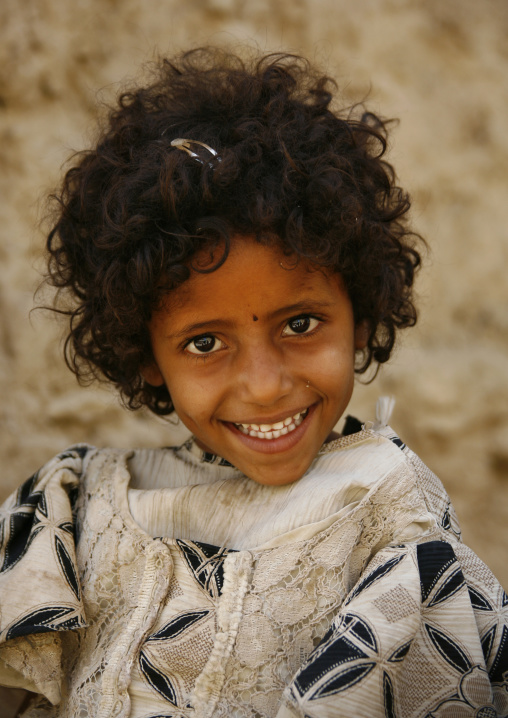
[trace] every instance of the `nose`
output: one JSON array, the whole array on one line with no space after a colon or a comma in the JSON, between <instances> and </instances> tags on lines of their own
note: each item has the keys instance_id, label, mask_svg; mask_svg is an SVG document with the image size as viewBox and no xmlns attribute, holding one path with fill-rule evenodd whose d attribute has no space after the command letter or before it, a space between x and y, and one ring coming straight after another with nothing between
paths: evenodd
<instances>
[{"instance_id":1,"label":"nose","mask_svg":"<svg viewBox=\"0 0 508 718\"><path fill-rule=\"evenodd\" d=\"M245 402L261 406L273 406L281 399L291 393L294 385L294 378L282 351L269 342L264 342L262 346L257 343L243 348L237 360L236 373L236 385L238 398Z\"/></svg>"}]
</instances>

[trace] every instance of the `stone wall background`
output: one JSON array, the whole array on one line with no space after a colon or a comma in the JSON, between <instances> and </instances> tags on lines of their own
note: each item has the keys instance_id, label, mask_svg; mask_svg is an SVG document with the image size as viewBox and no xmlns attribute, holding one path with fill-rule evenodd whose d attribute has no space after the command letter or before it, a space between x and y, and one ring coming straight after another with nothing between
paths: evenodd
<instances>
[{"instance_id":1,"label":"stone wall background","mask_svg":"<svg viewBox=\"0 0 508 718\"><path fill-rule=\"evenodd\" d=\"M414 199L413 224L428 239L431 250L419 283L421 313L418 327L408 333L394 359L370 386L358 385L350 411L365 420L372 419L377 395L390 393L398 400L391 424L443 480L457 508L466 539L508 587L508 236L508 133L505 126L508 115L508 5L502 0L305 0L185 0L2 0L0 11L0 443L2 498L57 451L76 441L121 446L169 444L174 429L146 414L131 414L120 408L114 395L103 387L80 389L62 363L60 325L42 312L31 313L34 290L40 280L42 234L39 228L45 192L58 182L62 164L72 151L86 146L96 111L97 91L106 99L115 94L121 82L158 51L164 53L201 43L257 43L261 49L290 49L308 55L339 80L346 104L370 94L368 104L385 116L400 118L390 157Z\"/></svg>"}]
</instances>

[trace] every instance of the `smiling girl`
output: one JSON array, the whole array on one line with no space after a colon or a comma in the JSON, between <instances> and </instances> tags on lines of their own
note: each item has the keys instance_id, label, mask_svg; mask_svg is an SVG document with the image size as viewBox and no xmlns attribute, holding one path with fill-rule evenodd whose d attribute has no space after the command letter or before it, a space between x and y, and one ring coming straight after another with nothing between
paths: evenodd
<instances>
[{"instance_id":1,"label":"smiling girl","mask_svg":"<svg viewBox=\"0 0 508 718\"><path fill-rule=\"evenodd\" d=\"M362 326L355 327L352 305L340 275L303 260L286 269L286 259L277 246L261 244L252 237L234 235L227 262L210 274L193 274L182 286L172 291L160 309L155 310L149 325L154 361L142 371L151 385L166 386L176 413L192 432L199 448L224 457L249 478L266 485L285 485L298 480L306 471L347 407L353 388L355 352L365 346L366 332Z\"/></svg>"},{"instance_id":2,"label":"smiling girl","mask_svg":"<svg viewBox=\"0 0 508 718\"><path fill-rule=\"evenodd\" d=\"M354 374L389 359L398 330L415 324L412 284L419 262L418 241L406 222L409 201L384 158L387 126L376 115L333 107L334 83L294 55L270 55L246 62L224 51L204 49L159 62L153 83L121 94L93 148L76 156L56 199L55 222L48 238L49 276L70 319L66 361L79 378L94 376L114 383L129 408L147 407L160 416L176 414L192 435L183 445L155 450L98 449L82 444L61 453L27 481L2 509L0 568L0 683L30 690L25 717L176 718L491 717L508 715L508 599L488 568L462 542L452 506L440 482L381 419L366 427L348 416L341 434L334 433L353 392Z\"/></svg>"}]
</instances>

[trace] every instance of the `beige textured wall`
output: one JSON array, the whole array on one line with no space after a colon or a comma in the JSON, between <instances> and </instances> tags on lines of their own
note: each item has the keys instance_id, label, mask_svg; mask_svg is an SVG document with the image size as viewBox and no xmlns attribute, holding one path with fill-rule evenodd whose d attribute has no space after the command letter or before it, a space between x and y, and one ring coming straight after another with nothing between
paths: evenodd
<instances>
[{"instance_id":1,"label":"beige textured wall","mask_svg":"<svg viewBox=\"0 0 508 718\"><path fill-rule=\"evenodd\" d=\"M414 196L414 222L432 246L420 284L421 320L417 328L409 331L391 365L368 387L358 385L351 410L365 420L372 418L376 395L389 392L398 399L392 425L441 477L456 504L466 539L508 586L508 293L507 272L508 106L508 5L502 0L309 0L103 0L1 0L0 9L0 417L1 490L4 495L55 452L76 440L102 445L154 445L170 443L168 427L143 414L131 415L119 408L114 395L102 389L79 389L60 357L60 331L55 321L37 312L28 317L40 265L40 197L58 180L61 166L71 149L83 147L92 123L97 91L103 87L106 98L116 91L118 81L135 72L155 51L172 52L191 44L256 42L263 49L292 49L311 56L339 78L346 103L370 93L370 103L378 112L401 119L391 154L401 180Z\"/></svg>"}]
</instances>

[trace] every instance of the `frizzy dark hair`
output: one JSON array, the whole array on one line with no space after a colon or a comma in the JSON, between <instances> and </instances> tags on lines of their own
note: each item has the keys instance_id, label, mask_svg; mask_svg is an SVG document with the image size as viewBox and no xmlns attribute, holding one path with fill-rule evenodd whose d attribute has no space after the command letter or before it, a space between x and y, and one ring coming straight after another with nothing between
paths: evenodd
<instances>
[{"instance_id":1,"label":"frizzy dark hair","mask_svg":"<svg viewBox=\"0 0 508 718\"><path fill-rule=\"evenodd\" d=\"M421 238L410 231L406 219L410 203L408 195L396 186L393 168L383 158L387 144L387 122L356 107L341 112L330 109L336 85L299 56L277 53L245 60L221 48L200 48L157 63L151 83L122 93L109 113L94 148L75 155L59 192L51 197L56 203L53 225L47 240L49 283L58 288L55 309L69 315L70 327L65 346L66 363L82 382L96 377L114 383L131 410L145 405L159 415L174 410L166 387L153 387L142 378L141 369L153 360L147 324L163 295L189 278L194 254L210 243L220 243L225 260L233 234L249 235L264 243L277 243L286 254L307 259L341 273L353 304L355 321L368 326L368 342L356 371L363 372L374 362L386 362L393 348L397 329L415 325L416 313L412 300L412 284L421 259L416 247ZM218 151L220 162L203 149L202 163L170 145L179 136L206 143Z\"/></svg>"}]
</instances>

